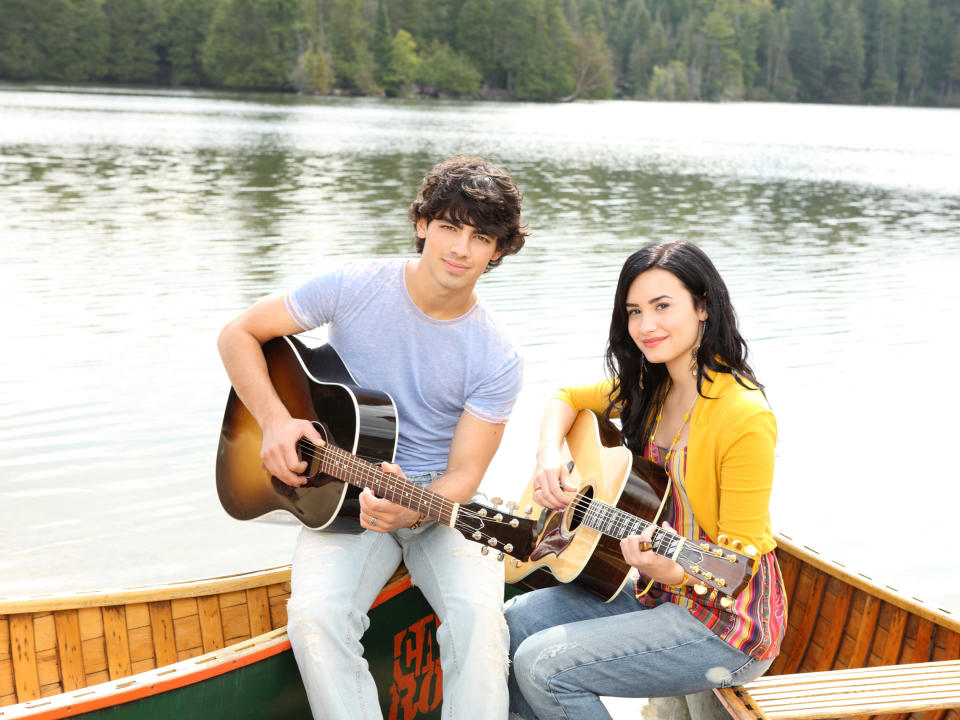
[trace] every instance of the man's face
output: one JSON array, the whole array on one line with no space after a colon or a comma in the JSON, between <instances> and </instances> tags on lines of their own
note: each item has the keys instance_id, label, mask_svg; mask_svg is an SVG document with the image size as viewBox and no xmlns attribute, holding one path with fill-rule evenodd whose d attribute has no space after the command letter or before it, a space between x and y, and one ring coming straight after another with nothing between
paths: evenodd
<instances>
[{"instance_id":1,"label":"man's face","mask_svg":"<svg viewBox=\"0 0 960 720\"><path fill-rule=\"evenodd\" d=\"M472 289L490 261L500 257L496 238L481 232L475 227L461 223L447 216L428 220L421 218L416 225L417 236L424 239L422 259L440 285L450 290Z\"/></svg>"}]
</instances>

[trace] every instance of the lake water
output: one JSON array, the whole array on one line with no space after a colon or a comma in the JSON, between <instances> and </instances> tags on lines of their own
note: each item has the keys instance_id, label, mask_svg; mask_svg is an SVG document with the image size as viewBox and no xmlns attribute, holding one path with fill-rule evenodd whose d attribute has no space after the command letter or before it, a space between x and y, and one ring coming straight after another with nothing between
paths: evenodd
<instances>
[{"instance_id":1,"label":"lake water","mask_svg":"<svg viewBox=\"0 0 960 720\"><path fill-rule=\"evenodd\" d=\"M754 361L778 418L780 437L772 508L775 528L866 575L940 607L960 611L960 586L951 561L960 473L955 462L957 313L960 308L960 110L793 105L582 102L565 105L295 98L290 96L37 87L0 85L0 303L4 328L0 360L0 596L123 586L222 574L288 563L296 531L293 526L232 520L219 508L212 476L227 383L214 346L219 327L248 304L344 257L410 256L413 242L405 211L421 177L439 159L462 150L489 156L510 169L526 193L525 213L533 233L525 249L481 281L481 290L526 355L526 386L483 488L490 494L517 498L530 477L540 406L557 385L599 377L613 289L622 260L650 241L687 238L711 254L730 287Z\"/></svg>"}]
</instances>

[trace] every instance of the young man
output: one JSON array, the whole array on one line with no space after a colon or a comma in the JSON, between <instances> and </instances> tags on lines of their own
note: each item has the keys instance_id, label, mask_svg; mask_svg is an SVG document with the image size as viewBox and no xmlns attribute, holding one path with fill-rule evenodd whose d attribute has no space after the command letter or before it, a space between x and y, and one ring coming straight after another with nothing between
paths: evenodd
<instances>
[{"instance_id":1,"label":"young man","mask_svg":"<svg viewBox=\"0 0 960 720\"><path fill-rule=\"evenodd\" d=\"M228 324L220 334L219 349L233 386L262 429L262 463L275 477L292 486L304 484L294 444L303 436L316 443L322 440L309 421L291 417L270 382L260 345L273 338L328 325L329 339L359 384L391 394L400 417L396 465L383 464L389 471L400 473L457 503L472 498L497 448L522 382L522 361L474 290L480 275L523 247L526 232L520 222L521 194L510 177L480 158L456 156L438 165L427 175L409 212L415 231L419 259L355 262L327 272L282 295L263 299ZM443 719L452 720L506 718L508 637L502 615L503 567L451 528L421 522L418 514L365 491L360 495L360 524L368 532L339 534L302 529L294 555L291 596L288 605L288 632L315 718L353 720L381 717L375 684L363 659L360 639L369 624L367 610L402 559L439 619L438 639L443 673Z\"/></svg>"}]
</instances>

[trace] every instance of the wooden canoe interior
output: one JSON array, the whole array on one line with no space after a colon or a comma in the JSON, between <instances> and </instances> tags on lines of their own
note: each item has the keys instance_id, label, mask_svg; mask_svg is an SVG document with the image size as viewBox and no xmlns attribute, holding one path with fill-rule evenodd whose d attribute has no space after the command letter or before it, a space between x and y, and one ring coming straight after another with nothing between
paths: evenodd
<instances>
[{"instance_id":1,"label":"wooden canoe interior","mask_svg":"<svg viewBox=\"0 0 960 720\"><path fill-rule=\"evenodd\" d=\"M14 600L0 598L0 707L74 690L178 662L246 640L286 625L286 601L290 593L289 566L240 576L107 593L81 594L59 598L32 597ZM789 601L789 624L782 651L767 676L954 660L960 658L960 621L946 611L937 610L854 573L783 536L778 536L778 554ZM901 712L871 717L920 718L927 720L960 720L958 708L940 708L921 712Z\"/></svg>"},{"instance_id":2,"label":"wooden canoe interior","mask_svg":"<svg viewBox=\"0 0 960 720\"><path fill-rule=\"evenodd\" d=\"M0 601L0 707L73 690L139 673L229 646L286 625L286 601L290 594L289 567L223 579L118 592L113 603L109 595L81 595L52 599L36 598L10 602Z\"/></svg>"},{"instance_id":3,"label":"wooden canoe interior","mask_svg":"<svg viewBox=\"0 0 960 720\"><path fill-rule=\"evenodd\" d=\"M779 535L777 552L789 603L788 629L779 655L762 681L773 676L955 660L960 659L960 621L947 612L936 609L819 557L817 553ZM960 720L958 709L940 707L932 710L858 716L863 717L938 720ZM891 689L891 705L903 691ZM867 683L871 673L864 673L861 682ZM794 684L800 688L803 684L799 676ZM750 717L764 717L761 711ZM834 717L828 713L817 717Z\"/></svg>"}]
</instances>

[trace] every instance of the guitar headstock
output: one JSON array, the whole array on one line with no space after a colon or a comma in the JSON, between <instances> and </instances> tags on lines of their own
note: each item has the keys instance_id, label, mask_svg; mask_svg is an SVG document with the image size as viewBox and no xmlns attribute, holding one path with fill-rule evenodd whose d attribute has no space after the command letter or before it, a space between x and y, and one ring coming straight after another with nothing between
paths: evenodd
<instances>
[{"instance_id":1,"label":"guitar headstock","mask_svg":"<svg viewBox=\"0 0 960 720\"><path fill-rule=\"evenodd\" d=\"M722 594L721 603L725 608L732 605L733 599L748 583L757 561L757 550L752 546L744 546L740 540L731 541L726 535L719 535L719 545L704 541L697 542L686 540L676 560L697 583L693 587L698 594L703 594L709 591L712 599Z\"/></svg>"},{"instance_id":2,"label":"guitar headstock","mask_svg":"<svg viewBox=\"0 0 960 720\"><path fill-rule=\"evenodd\" d=\"M481 553L485 555L492 549L498 551L498 559L502 560L505 554L522 561L527 561L534 548L536 540L536 523L533 519L512 514L509 510L517 509L515 503L507 503L508 510L499 509L501 501L494 497L494 503L498 506L492 506L476 501L460 505L454 528L468 539L482 544Z\"/></svg>"}]
</instances>

